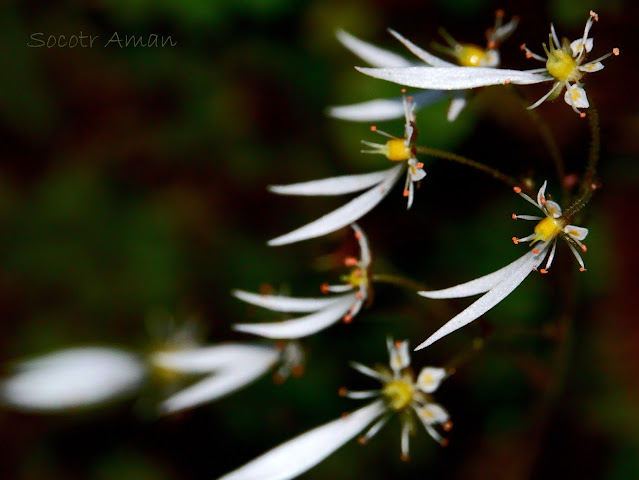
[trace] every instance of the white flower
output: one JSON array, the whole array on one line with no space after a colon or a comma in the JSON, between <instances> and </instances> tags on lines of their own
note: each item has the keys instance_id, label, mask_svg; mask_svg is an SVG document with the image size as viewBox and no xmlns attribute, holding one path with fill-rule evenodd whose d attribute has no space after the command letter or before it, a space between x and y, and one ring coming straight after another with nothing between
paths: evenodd
<instances>
[{"instance_id":1,"label":"white flower","mask_svg":"<svg viewBox=\"0 0 639 480\"><path fill-rule=\"evenodd\" d=\"M385 144L379 144L363 141L363 143L373 149L362 152L385 155L389 161L402 163L392 168L384 171L365 174L342 176L307 182L281 186L269 186L270 191L281 195L328 196L357 192L368 188L369 190L337 209L304 226L269 241L268 245L277 246L322 236L335 231L361 218L378 204L387 194L397 181L405 166L407 174L403 193L407 200L407 208L411 207L414 196L414 183L423 179L426 174L423 170L423 164L415 158L414 142L417 134L415 126L414 105L411 97L405 97L404 102L405 128L403 138L396 138L373 127L370 129L390 138Z\"/></svg>"},{"instance_id":2,"label":"white flower","mask_svg":"<svg viewBox=\"0 0 639 480\"><path fill-rule=\"evenodd\" d=\"M0 384L0 396L1 402L16 409L45 412L77 409L97 405L132 393L140 387L146 376L146 368L143 360L136 355L113 348L101 347L81 347L62 350L18 363L15 367L15 372Z\"/></svg>"},{"instance_id":3,"label":"white flower","mask_svg":"<svg viewBox=\"0 0 639 480\"><path fill-rule=\"evenodd\" d=\"M282 365L276 375L282 377L301 368L301 350L297 344L289 343L282 349L270 346L234 343L171 351L158 351L150 354L149 361L155 370L165 376L204 376L204 378L168 397L159 406L160 413L170 414L215 400L241 389L261 377L280 361Z\"/></svg>"},{"instance_id":4,"label":"white flower","mask_svg":"<svg viewBox=\"0 0 639 480\"><path fill-rule=\"evenodd\" d=\"M336 285L322 284L323 293L339 293L339 295L323 298L299 298L276 295L262 295L234 289L233 295L243 301L277 312L313 312L308 315L278 322L242 324L232 325L235 330L270 338L279 339L288 339L304 337L315 333L343 319L348 324L360 310L369 295L369 274L368 269L371 263L371 254L367 238L358 225L351 224L360 248L360 260L348 256L345 260L345 265L352 268L350 274L344 278L346 284Z\"/></svg>"},{"instance_id":5,"label":"white flower","mask_svg":"<svg viewBox=\"0 0 639 480\"><path fill-rule=\"evenodd\" d=\"M585 55L592 47L592 39L586 38L593 21L599 17L592 11L582 38L571 43L566 40L561 45L551 25L551 50L548 52L548 59L535 55L524 47L528 56L546 62L546 68L525 71L489 68L479 68L457 67L453 68L435 67L356 68L361 72L372 77L386 80L403 85L418 88L440 90L455 90L503 84L532 84L553 81L554 85L548 93L529 108L534 108L549 98L554 98L560 94L562 89L566 87L565 101L577 112L581 114L578 108L588 108L588 101L580 82L584 73L597 71L603 68L601 61L612 54L619 55L619 49L615 48L612 52L591 62L584 63Z\"/></svg>"},{"instance_id":6,"label":"white flower","mask_svg":"<svg viewBox=\"0 0 639 480\"><path fill-rule=\"evenodd\" d=\"M524 281L529 274L540 266L544 259L548 256L545 267L538 271L545 274L551 265L555 254L557 238L561 237L566 241L581 266L580 271L586 270L583 261L577 249L587 251L586 247L582 242L588 233L587 229L569 224L569 219L563 215L560 207L556 202L546 199L545 194L547 182L544 182L538 193L536 201L522 192L520 188L515 187L515 192L540 209L546 216L517 215L513 214L513 219L533 220L538 221L533 234L523 238L513 238L514 243L529 241L536 246L520 258L507 266L493 273L459 285L442 290L417 292L422 296L435 299L448 298L460 298L485 293L484 295L448 322L417 347L416 351L427 346L478 318L499 303Z\"/></svg>"},{"instance_id":7,"label":"white flower","mask_svg":"<svg viewBox=\"0 0 639 480\"><path fill-rule=\"evenodd\" d=\"M499 10L496 14L495 26L486 32L487 49L471 44L459 43L445 32L441 32L450 47L438 47L441 51L455 58L459 65L476 67L498 67L500 62L498 47L500 43L512 33L517 25L518 19L514 18L506 24L502 25L503 11ZM386 120L399 117L403 114L402 98L398 97L393 99L379 99L351 105L336 106L328 108L328 114L339 119L365 122ZM390 67L398 67L403 68L419 65L393 53L365 42L339 29L337 37L343 45L372 66L381 68ZM433 67L454 68L458 65L441 59L420 48L393 30L388 31L407 47L414 54L427 65ZM442 90L415 92L413 97L418 110L450 95ZM447 117L449 121L454 121L466 104L466 91L462 90L452 94L452 99Z\"/></svg>"},{"instance_id":8,"label":"white flower","mask_svg":"<svg viewBox=\"0 0 639 480\"><path fill-rule=\"evenodd\" d=\"M364 436L360 437L360 443L366 443L388 420L393 414L398 413L402 419L402 430L401 441L402 459L407 460L409 452L409 435L415 431L414 416L409 412L413 411L431 436L443 445L447 443L436 430L439 426L447 432L452 426L448 413L439 405L433 402L430 395L448 374L444 369L431 367L423 368L416 381L409 367L410 361L407 342L395 342L388 340L391 369L383 368L376 370L354 362L353 367L366 375L374 378L383 384L380 390L357 392L340 389L341 395L359 399L381 397L370 404L340 418L309 431L269 451L239 468L224 476L219 480L286 480L294 478L304 473L334 452L357 435L370 424L377 420Z\"/></svg>"},{"instance_id":9,"label":"white flower","mask_svg":"<svg viewBox=\"0 0 639 480\"><path fill-rule=\"evenodd\" d=\"M521 47L526 53L526 58L532 58L546 63L546 68L541 70L546 72L554 83L550 91L529 108L535 108L546 100L557 98L565 86L566 90L564 96L565 102L572 107L575 112L585 116L578 108L589 108L589 103L585 91L582 87L581 79L585 73L594 72L604 69L601 61L613 54L618 55L620 50L616 47L612 52L584 64L586 56L593 48L593 39L588 37L589 32L594 22L598 20L598 16L595 12L591 11L584 30L582 38L570 42L565 38L560 42L553 25L551 23L551 33L549 37L549 49L543 44L547 59L529 50L524 43Z\"/></svg>"}]
</instances>

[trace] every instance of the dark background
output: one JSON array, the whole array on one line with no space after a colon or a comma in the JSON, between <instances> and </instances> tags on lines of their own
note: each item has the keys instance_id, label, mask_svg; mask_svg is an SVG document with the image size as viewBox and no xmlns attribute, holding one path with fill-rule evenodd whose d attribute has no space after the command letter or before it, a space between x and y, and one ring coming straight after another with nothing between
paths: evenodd
<instances>
[{"instance_id":1,"label":"dark background","mask_svg":"<svg viewBox=\"0 0 639 480\"><path fill-rule=\"evenodd\" d=\"M359 155L361 139L376 141L367 126L329 119L322 113L327 106L395 95L399 87L358 74L352 67L363 64L335 41L337 27L403 54L401 46L384 31L389 26L428 48L442 25L458 40L481 44L497 7L522 17L519 28L501 50L503 67L536 68L517 48L524 42L540 54L552 20L562 36L580 38L590 7L601 15L593 30L595 57L619 46L622 55L607 60L603 71L586 77L588 97L598 108L601 126L600 190L575 223L590 228L585 273L580 274L569 250L561 244L549 276L534 275L482 320L413 355L413 366L445 365L469 350L473 337L487 336L486 347L463 363L435 395L456 423L444 450L421 431L413 438L410 463L399 461L399 422L393 421L364 449L354 441L304 476L309 479L395 478L508 479L544 478L631 479L639 477L639 329L637 325L637 198L639 187L636 39L637 5L629 1L496 2L477 0L449 1L193 0L187 2L107 0L89 2L8 2L0 19L0 53L4 67L0 80L0 256L0 360L7 361L75 345L106 344L144 353L152 342L146 324L157 311L170 313L179 321L197 317L207 343L253 339L230 332L230 323L274 317L248 308L228 295L231 287L255 291L266 285L299 296L315 296L322 281L338 282L342 257L357 250L346 229L324 238L272 249L265 242L339 206L344 199L278 197L267 193L264 186L387 168L384 157ZM267 377L229 398L168 419L152 420L152 390L133 400L83 414L42 416L0 410L2 479L43 479L152 480L216 478L280 442L361 405L335 395L339 386L366 389L376 386L347 367L347 361L386 362L384 337L407 338L415 346L470 301L433 302L391 285L377 285L374 304L350 325L339 324L304 341L307 354L306 375L277 386ZM376 256L375 273L398 273L440 289L498 269L522 255L526 247L512 245L511 236L527 236L533 224L509 220L512 212L536 213L504 185L483 174L442 160L423 158L428 174L409 213L399 187L361 222ZM469 156L516 176L550 181L549 191L559 200L559 183L537 127L509 88L483 88L455 124L445 122L445 101L419 114L419 143ZM583 173L590 145L589 125L560 100L540 106L535 113L554 134L570 173ZM31 33L76 35L100 35L94 48L28 48ZM123 35L169 35L179 44L172 48L103 48L113 31ZM528 105L545 93L547 85L517 88ZM380 123L381 128L401 135L401 121Z\"/></svg>"}]
</instances>

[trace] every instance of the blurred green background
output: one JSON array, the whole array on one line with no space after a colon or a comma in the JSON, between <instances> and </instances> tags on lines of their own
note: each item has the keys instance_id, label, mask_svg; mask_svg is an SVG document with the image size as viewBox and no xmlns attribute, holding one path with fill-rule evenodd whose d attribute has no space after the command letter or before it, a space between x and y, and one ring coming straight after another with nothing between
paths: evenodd
<instances>
[{"instance_id":1,"label":"blurred green background","mask_svg":"<svg viewBox=\"0 0 639 480\"><path fill-rule=\"evenodd\" d=\"M113 344L142 353L152 341L145 323L153 312L166 311L180 320L196 317L208 343L253 339L230 332L230 323L274 316L248 309L228 294L233 287L254 291L266 285L301 296L317 295L321 281L337 281L344 253L357 251L346 229L328 237L270 249L265 242L339 206L344 199L278 197L267 193L264 186L386 168L384 157L359 155L361 139L377 141L366 126L326 118L326 106L395 95L399 87L359 75L352 67L361 64L333 37L336 27L403 54L402 48L384 30L391 26L425 48L438 39L437 28L443 25L456 39L480 44L497 8L521 17L520 27L502 49L502 66L535 69L518 48L523 41L540 54L552 20L561 35L579 38L590 8L599 12L593 56L620 46L621 55L607 60L605 70L586 78L588 95L600 112L602 145L599 178L603 186L576 222L589 228L587 272L580 275L568 249L561 245L551 275L533 276L483 319L413 356L414 367L446 364L467 350L476 335L489 335L486 348L463 364L435 395L456 423L447 448L440 447L422 432L413 439L411 462L399 462L399 423L392 422L364 449L354 441L304 476L309 479L396 478L504 479L567 478L621 480L639 478L639 327L637 323L637 201L639 190L636 30L639 7L629 0L532 2L373 0L196 0L184 1L6 2L0 20L0 51L5 73L0 76L0 140L3 152L0 173L0 305L3 325L0 358L4 362L73 345ZM226 399L174 417L154 421L139 399L79 415L39 416L0 410L2 479L157 480L215 478L277 444L360 405L335 394L342 384L359 390L375 387L346 366L350 359L370 364L386 362L386 334L418 344L470 301L437 303L390 285L378 285L374 304L350 325L338 325L302 342L307 352L306 375L276 386L268 377ZM498 269L524 253L509 237L527 235L531 225L511 222L510 213L534 213L507 187L480 173L444 161L424 158L428 174L409 213L399 188L360 222L376 255L376 273L398 273L440 289ZM550 179L550 192L559 195L559 183L537 127L508 88L481 90L455 124L445 122L445 101L419 113L420 143L466 155L521 178ZM582 173L590 145L588 125L560 100L540 106L536 113L554 134L571 173ZM100 35L93 48L31 48L26 45L35 32L51 35ZM122 35L170 35L177 46L160 48L102 47L115 31ZM547 91L545 85L518 89L529 105ZM402 122L380 122L383 129L400 135Z\"/></svg>"}]
</instances>

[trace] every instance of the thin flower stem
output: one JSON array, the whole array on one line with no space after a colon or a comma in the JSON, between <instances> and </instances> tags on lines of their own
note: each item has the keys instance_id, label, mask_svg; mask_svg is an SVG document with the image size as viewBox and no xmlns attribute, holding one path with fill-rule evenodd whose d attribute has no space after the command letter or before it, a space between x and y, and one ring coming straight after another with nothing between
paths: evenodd
<instances>
[{"instance_id":1,"label":"thin flower stem","mask_svg":"<svg viewBox=\"0 0 639 480\"><path fill-rule=\"evenodd\" d=\"M594 107L590 107L588 116L591 136L591 141L589 151L589 158L584 177L582 182L581 189L582 195L592 189L593 180L595 179L596 172L600 151L600 132L598 111Z\"/></svg>"},{"instance_id":2,"label":"thin flower stem","mask_svg":"<svg viewBox=\"0 0 639 480\"><path fill-rule=\"evenodd\" d=\"M498 170L481 163L456 154L428 147L416 146L417 152L423 154L451 161L477 169L507 184L512 187L519 187L524 188L525 186L515 178L505 174Z\"/></svg>"},{"instance_id":3,"label":"thin flower stem","mask_svg":"<svg viewBox=\"0 0 639 480\"><path fill-rule=\"evenodd\" d=\"M392 284L398 286L407 288L416 291L428 290L429 288L425 285L406 278L398 275L384 274L372 274L370 278L371 282L376 283L381 283Z\"/></svg>"}]
</instances>

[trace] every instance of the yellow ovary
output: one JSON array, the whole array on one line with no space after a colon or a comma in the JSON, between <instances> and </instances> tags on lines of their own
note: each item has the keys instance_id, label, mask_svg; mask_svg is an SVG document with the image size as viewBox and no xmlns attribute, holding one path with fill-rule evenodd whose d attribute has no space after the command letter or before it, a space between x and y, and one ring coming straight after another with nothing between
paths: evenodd
<instances>
[{"instance_id":1,"label":"yellow ovary","mask_svg":"<svg viewBox=\"0 0 639 480\"><path fill-rule=\"evenodd\" d=\"M474 45L458 45L455 50L455 55L458 60L458 62L461 66L472 67L476 67L480 65L486 53L484 49Z\"/></svg>"},{"instance_id":2,"label":"yellow ovary","mask_svg":"<svg viewBox=\"0 0 639 480\"><path fill-rule=\"evenodd\" d=\"M547 70L553 78L560 82L563 82L567 80L575 80L576 73L576 63L572 56L562 50L555 50L550 52L546 65Z\"/></svg>"},{"instance_id":3,"label":"yellow ovary","mask_svg":"<svg viewBox=\"0 0 639 480\"><path fill-rule=\"evenodd\" d=\"M394 161L406 161L413 157L413 155L410 147L406 145L406 139L392 139L387 141L386 146L386 151L384 152L389 160Z\"/></svg>"},{"instance_id":4,"label":"yellow ovary","mask_svg":"<svg viewBox=\"0 0 639 480\"><path fill-rule=\"evenodd\" d=\"M394 410L398 411L403 409L412 403L414 394L413 385L405 380L401 379L399 380L395 380L387 384L383 387L382 392L388 401L390 408Z\"/></svg>"},{"instance_id":5,"label":"yellow ovary","mask_svg":"<svg viewBox=\"0 0 639 480\"><path fill-rule=\"evenodd\" d=\"M550 217L546 217L537 224L534 229L535 236L535 240L537 240L545 242L551 240L557 236L561 231L563 227L561 219L557 219Z\"/></svg>"}]
</instances>

